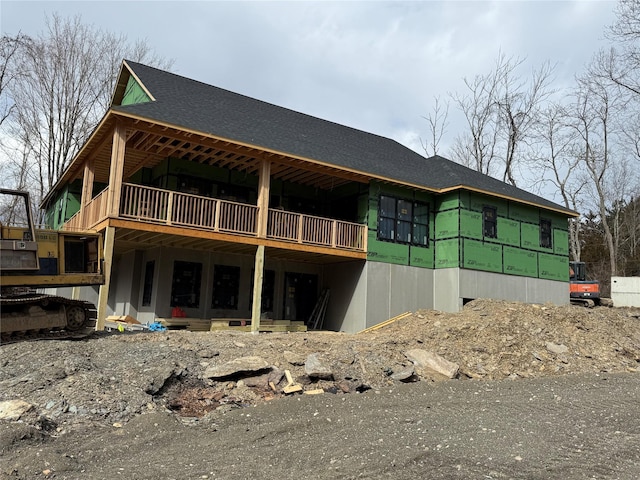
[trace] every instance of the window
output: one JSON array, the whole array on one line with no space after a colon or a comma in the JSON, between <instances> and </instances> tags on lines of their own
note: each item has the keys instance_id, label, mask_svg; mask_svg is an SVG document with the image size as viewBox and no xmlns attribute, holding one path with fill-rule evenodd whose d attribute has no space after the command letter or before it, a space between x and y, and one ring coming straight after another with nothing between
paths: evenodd
<instances>
[{"instance_id":1,"label":"window","mask_svg":"<svg viewBox=\"0 0 640 480\"><path fill-rule=\"evenodd\" d=\"M429 205L415 201L413 212L413 229L412 236L413 244L421 246L428 246L429 220Z\"/></svg>"},{"instance_id":2,"label":"window","mask_svg":"<svg viewBox=\"0 0 640 480\"><path fill-rule=\"evenodd\" d=\"M214 265L214 282L212 302L211 307L217 309L238 310L238 302L240 279L240 267L223 265Z\"/></svg>"},{"instance_id":3,"label":"window","mask_svg":"<svg viewBox=\"0 0 640 480\"><path fill-rule=\"evenodd\" d=\"M428 246L428 237L429 205L421 202L414 202L404 199L399 199L391 196L381 195L379 201L378 230L378 239L385 241L423 246Z\"/></svg>"},{"instance_id":4,"label":"window","mask_svg":"<svg viewBox=\"0 0 640 480\"><path fill-rule=\"evenodd\" d=\"M155 265L155 260L146 262L145 272L143 293L142 300L142 306L150 306L151 304L152 293L153 281Z\"/></svg>"},{"instance_id":5,"label":"window","mask_svg":"<svg viewBox=\"0 0 640 480\"><path fill-rule=\"evenodd\" d=\"M175 261L172 282L171 301L170 306L197 308L199 307L200 297L202 264L194 262Z\"/></svg>"},{"instance_id":6,"label":"window","mask_svg":"<svg viewBox=\"0 0 640 480\"><path fill-rule=\"evenodd\" d=\"M540 246L544 248L552 248L552 232L551 221L546 219L540 219Z\"/></svg>"},{"instance_id":7,"label":"window","mask_svg":"<svg viewBox=\"0 0 640 480\"><path fill-rule=\"evenodd\" d=\"M490 238L497 238L497 212L495 207L484 206L483 209L483 236Z\"/></svg>"}]
</instances>

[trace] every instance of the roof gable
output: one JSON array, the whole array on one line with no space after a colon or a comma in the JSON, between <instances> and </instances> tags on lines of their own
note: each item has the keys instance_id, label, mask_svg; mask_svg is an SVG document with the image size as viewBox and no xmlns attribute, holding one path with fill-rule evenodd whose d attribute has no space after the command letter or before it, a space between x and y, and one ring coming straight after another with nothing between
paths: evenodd
<instances>
[{"instance_id":1,"label":"roof gable","mask_svg":"<svg viewBox=\"0 0 640 480\"><path fill-rule=\"evenodd\" d=\"M154 98L128 65L127 61L123 61L112 99L111 106L128 105L151 102Z\"/></svg>"}]
</instances>

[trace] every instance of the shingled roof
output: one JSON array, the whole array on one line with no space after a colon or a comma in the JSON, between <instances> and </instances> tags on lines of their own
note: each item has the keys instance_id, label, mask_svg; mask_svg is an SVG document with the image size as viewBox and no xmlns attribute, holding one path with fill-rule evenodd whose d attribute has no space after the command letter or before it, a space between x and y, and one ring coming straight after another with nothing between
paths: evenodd
<instances>
[{"instance_id":1,"label":"shingled roof","mask_svg":"<svg viewBox=\"0 0 640 480\"><path fill-rule=\"evenodd\" d=\"M383 179L436 191L454 188L467 188L505 197L572 215L576 213L560 205L439 156L426 158L394 140L298 112L138 63L125 61L124 65L153 97L153 101L130 105L116 105L120 99L115 95L112 109L177 127L212 135L266 150L280 152L294 157L313 160Z\"/></svg>"}]
</instances>

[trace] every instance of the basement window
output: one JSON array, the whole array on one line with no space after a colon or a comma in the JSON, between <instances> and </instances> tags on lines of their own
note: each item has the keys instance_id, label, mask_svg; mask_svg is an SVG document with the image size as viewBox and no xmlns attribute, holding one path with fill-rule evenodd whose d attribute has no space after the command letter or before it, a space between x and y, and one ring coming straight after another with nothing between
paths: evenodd
<instances>
[{"instance_id":1,"label":"basement window","mask_svg":"<svg viewBox=\"0 0 640 480\"><path fill-rule=\"evenodd\" d=\"M379 200L378 219L378 233L377 237L379 240L428 247L429 215L429 204L393 197L385 195L381 195Z\"/></svg>"},{"instance_id":2,"label":"basement window","mask_svg":"<svg viewBox=\"0 0 640 480\"><path fill-rule=\"evenodd\" d=\"M547 219L540 219L540 247L552 249L552 230L551 221Z\"/></svg>"},{"instance_id":3,"label":"basement window","mask_svg":"<svg viewBox=\"0 0 640 480\"><path fill-rule=\"evenodd\" d=\"M174 267L173 274L170 306L186 307L191 308L198 308L200 303L200 293L201 283L202 263L196 262L174 261Z\"/></svg>"},{"instance_id":4,"label":"basement window","mask_svg":"<svg viewBox=\"0 0 640 480\"><path fill-rule=\"evenodd\" d=\"M489 238L497 238L497 211L495 207L485 206L483 209L483 236Z\"/></svg>"},{"instance_id":5,"label":"basement window","mask_svg":"<svg viewBox=\"0 0 640 480\"><path fill-rule=\"evenodd\" d=\"M214 265L214 282L212 302L211 307L215 309L219 309L238 310L238 301L240 281L240 267L236 266L218 265Z\"/></svg>"}]
</instances>

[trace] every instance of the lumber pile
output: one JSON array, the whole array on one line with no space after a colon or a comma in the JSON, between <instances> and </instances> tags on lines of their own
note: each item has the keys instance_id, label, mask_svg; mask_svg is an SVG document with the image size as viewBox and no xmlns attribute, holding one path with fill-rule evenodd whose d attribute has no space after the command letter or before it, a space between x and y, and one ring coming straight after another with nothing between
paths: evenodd
<instances>
[{"instance_id":1,"label":"lumber pile","mask_svg":"<svg viewBox=\"0 0 640 480\"><path fill-rule=\"evenodd\" d=\"M222 331L227 330L251 332L251 320L247 319L223 319L219 318L205 319L183 317L179 318L159 318L156 320L169 330L208 331ZM260 321L259 332L307 332L307 327L303 321L280 320L264 319Z\"/></svg>"},{"instance_id":2,"label":"lumber pile","mask_svg":"<svg viewBox=\"0 0 640 480\"><path fill-rule=\"evenodd\" d=\"M258 331L263 332L307 332L307 327L303 321L261 319ZM251 320L245 319L211 319L210 331L232 330L237 331L251 331Z\"/></svg>"}]
</instances>

